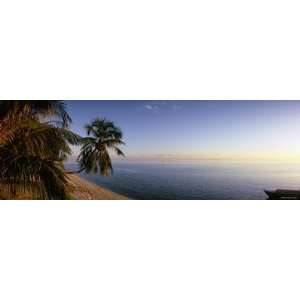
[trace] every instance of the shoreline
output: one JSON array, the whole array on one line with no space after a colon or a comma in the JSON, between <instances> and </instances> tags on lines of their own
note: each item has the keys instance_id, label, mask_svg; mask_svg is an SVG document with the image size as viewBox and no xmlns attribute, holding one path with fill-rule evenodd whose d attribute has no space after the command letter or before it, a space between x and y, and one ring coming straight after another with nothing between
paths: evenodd
<instances>
[{"instance_id":1,"label":"shoreline","mask_svg":"<svg viewBox=\"0 0 300 300\"><path fill-rule=\"evenodd\" d=\"M70 174L67 176L68 182L68 187L67 189L70 196L69 200L128 200L129 198L123 195L114 192L110 190L82 178L78 175L74 174ZM30 192L26 192L18 193L14 199L9 199L6 190L0 184L0 200L40 200L35 198Z\"/></svg>"},{"instance_id":2,"label":"shoreline","mask_svg":"<svg viewBox=\"0 0 300 300\"><path fill-rule=\"evenodd\" d=\"M129 200L126 196L116 193L103 187L93 183L87 180L82 178L78 175L72 174L68 175L68 176L70 187L70 192L72 196L72 200Z\"/></svg>"}]
</instances>

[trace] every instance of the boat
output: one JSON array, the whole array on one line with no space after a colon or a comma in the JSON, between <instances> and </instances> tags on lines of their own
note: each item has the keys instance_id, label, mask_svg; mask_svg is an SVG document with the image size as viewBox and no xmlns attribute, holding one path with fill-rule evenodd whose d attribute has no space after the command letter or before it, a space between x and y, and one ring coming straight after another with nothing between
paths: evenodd
<instances>
[{"instance_id":1,"label":"boat","mask_svg":"<svg viewBox=\"0 0 300 300\"><path fill-rule=\"evenodd\" d=\"M276 190L264 190L264 191L270 199L278 199L276 200L283 199L295 199L299 200L300 198L300 190L292 190L282 189L278 189Z\"/></svg>"}]
</instances>

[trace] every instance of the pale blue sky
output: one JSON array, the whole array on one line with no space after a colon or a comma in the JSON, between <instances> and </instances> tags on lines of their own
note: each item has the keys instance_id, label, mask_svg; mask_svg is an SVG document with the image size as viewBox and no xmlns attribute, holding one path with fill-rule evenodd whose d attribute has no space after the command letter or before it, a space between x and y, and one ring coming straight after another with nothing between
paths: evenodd
<instances>
[{"instance_id":1,"label":"pale blue sky","mask_svg":"<svg viewBox=\"0 0 300 300\"><path fill-rule=\"evenodd\" d=\"M162 157L190 159L204 158L219 159L254 159L258 158L293 159L300 159L300 101L167 101L66 101L68 109L73 119L72 129L84 136L83 125L97 117L104 117L112 121L122 128L126 145L122 147L128 158L155 158Z\"/></svg>"}]
</instances>

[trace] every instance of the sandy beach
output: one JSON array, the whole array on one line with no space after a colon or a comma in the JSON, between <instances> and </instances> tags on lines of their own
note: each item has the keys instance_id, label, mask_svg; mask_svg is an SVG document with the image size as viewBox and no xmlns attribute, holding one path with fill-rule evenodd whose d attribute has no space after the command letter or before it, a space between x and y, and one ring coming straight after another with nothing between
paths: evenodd
<instances>
[{"instance_id":1,"label":"sandy beach","mask_svg":"<svg viewBox=\"0 0 300 300\"><path fill-rule=\"evenodd\" d=\"M73 175L69 175L70 187L70 192L72 196L72 199L81 200L124 200L129 198L113 192L88 181L78 176L79 175L71 174Z\"/></svg>"},{"instance_id":2,"label":"sandy beach","mask_svg":"<svg viewBox=\"0 0 300 300\"><path fill-rule=\"evenodd\" d=\"M68 176L69 180L69 189L70 199L75 200L123 200L128 199L127 197L113 192L109 190L88 181L79 177L78 175L73 174ZM30 193L23 193L16 196L15 200L35 200ZM9 197L3 186L0 185L0 200L10 199L7 197Z\"/></svg>"}]
</instances>

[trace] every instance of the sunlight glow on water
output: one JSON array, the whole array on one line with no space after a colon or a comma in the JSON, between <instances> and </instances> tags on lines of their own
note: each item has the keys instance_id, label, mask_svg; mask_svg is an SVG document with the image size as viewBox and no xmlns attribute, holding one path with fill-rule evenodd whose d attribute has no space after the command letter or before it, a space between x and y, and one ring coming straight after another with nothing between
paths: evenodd
<instances>
[{"instance_id":1,"label":"sunlight glow on water","mask_svg":"<svg viewBox=\"0 0 300 300\"><path fill-rule=\"evenodd\" d=\"M104 177L97 174L79 174L84 178L118 193L125 195L132 199L240 199L266 199L263 189L275 189L279 188L296 189L300 188L300 163L264 162L218 161L205 161L173 162L136 162L132 161L120 162L114 162L114 174L110 177ZM67 165L68 168L76 169L76 165Z\"/></svg>"}]
</instances>

